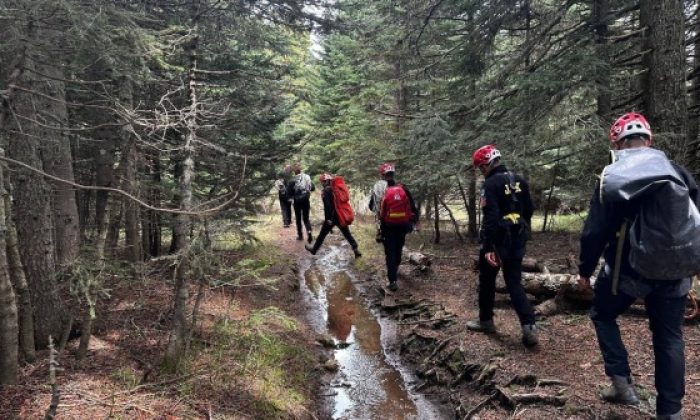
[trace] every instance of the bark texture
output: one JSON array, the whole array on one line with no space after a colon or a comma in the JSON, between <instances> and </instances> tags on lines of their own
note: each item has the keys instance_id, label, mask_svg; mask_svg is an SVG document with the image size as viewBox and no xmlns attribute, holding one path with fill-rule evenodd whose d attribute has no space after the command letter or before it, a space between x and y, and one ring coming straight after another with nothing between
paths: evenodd
<instances>
[{"instance_id":1,"label":"bark texture","mask_svg":"<svg viewBox=\"0 0 700 420\"><path fill-rule=\"evenodd\" d=\"M644 111L651 125L655 142L676 160L683 161L687 131L687 106L685 98L684 9L683 0L640 0L640 23L646 30L642 49L648 52L644 55L643 62L646 71L642 77Z\"/></svg>"},{"instance_id":2,"label":"bark texture","mask_svg":"<svg viewBox=\"0 0 700 420\"><path fill-rule=\"evenodd\" d=\"M17 382L18 360L18 317L15 296L11 282L8 267L5 250L7 231L4 202L0 205L0 224L0 385L13 384ZM8 194L4 187L3 176L3 170L0 165L0 193L3 197ZM4 151L0 150L0 155L4 155Z\"/></svg>"},{"instance_id":3,"label":"bark texture","mask_svg":"<svg viewBox=\"0 0 700 420\"><path fill-rule=\"evenodd\" d=\"M34 310L35 340L37 347L44 348L48 345L48 335L60 336L68 316L65 306L59 295L57 281L55 275L55 254L53 221L51 203L51 190L43 177L24 169L18 169L13 174L13 183L15 187L13 213L16 217L18 240L22 262L25 268ZM9 128L15 131L8 139L8 156L37 168L43 168L40 153L41 145L40 140L45 138L46 132L40 125L38 112L42 109L50 109L50 99L23 91L18 91L11 104L12 112L16 118L10 119ZM31 19L26 28L26 37L33 42L27 44L24 71L17 83L24 89L31 90L43 82L35 72L36 68L35 62L44 58L37 46L42 44L34 27Z\"/></svg>"}]
</instances>

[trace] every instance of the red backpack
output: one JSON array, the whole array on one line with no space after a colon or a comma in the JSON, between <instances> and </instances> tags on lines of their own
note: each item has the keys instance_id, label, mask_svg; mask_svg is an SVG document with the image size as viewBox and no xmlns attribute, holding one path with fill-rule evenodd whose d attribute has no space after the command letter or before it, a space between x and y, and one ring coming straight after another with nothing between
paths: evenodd
<instances>
[{"instance_id":1,"label":"red backpack","mask_svg":"<svg viewBox=\"0 0 700 420\"><path fill-rule=\"evenodd\" d=\"M413 216L413 211L407 194L403 186L398 184L387 188L381 205L381 220L388 224L402 224L410 222Z\"/></svg>"},{"instance_id":2,"label":"red backpack","mask_svg":"<svg viewBox=\"0 0 700 420\"><path fill-rule=\"evenodd\" d=\"M354 213L350 201L350 196L348 188L344 181L343 177L337 175L332 178L331 187L333 195L333 203L339 226L342 227L346 227L352 224L354 220Z\"/></svg>"}]
</instances>

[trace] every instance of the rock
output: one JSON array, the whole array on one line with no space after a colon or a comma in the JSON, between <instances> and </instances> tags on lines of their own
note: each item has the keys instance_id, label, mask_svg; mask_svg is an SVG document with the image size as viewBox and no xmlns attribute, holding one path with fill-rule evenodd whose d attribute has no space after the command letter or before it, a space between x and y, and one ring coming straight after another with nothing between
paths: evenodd
<instances>
[{"instance_id":1,"label":"rock","mask_svg":"<svg viewBox=\"0 0 700 420\"><path fill-rule=\"evenodd\" d=\"M334 359L328 359L323 365L324 369L330 372L337 372L339 368L338 362Z\"/></svg>"},{"instance_id":2,"label":"rock","mask_svg":"<svg viewBox=\"0 0 700 420\"><path fill-rule=\"evenodd\" d=\"M316 338L316 342L320 344L324 347L329 349L334 348L336 348L336 344L332 337L330 335L326 334L320 336Z\"/></svg>"}]
</instances>

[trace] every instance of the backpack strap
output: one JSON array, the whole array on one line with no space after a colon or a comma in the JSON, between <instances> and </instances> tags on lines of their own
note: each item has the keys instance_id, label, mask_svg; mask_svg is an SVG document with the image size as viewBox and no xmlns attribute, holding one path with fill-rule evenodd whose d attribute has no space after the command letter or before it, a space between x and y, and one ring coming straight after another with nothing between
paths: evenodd
<instances>
[{"instance_id":1,"label":"backpack strap","mask_svg":"<svg viewBox=\"0 0 700 420\"><path fill-rule=\"evenodd\" d=\"M620 271L622 263L622 253L626 237L628 222L626 218L618 232L618 240L616 249L614 266L613 270L612 287L612 294L617 295L619 280Z\"/></svg>"}]
</instances>

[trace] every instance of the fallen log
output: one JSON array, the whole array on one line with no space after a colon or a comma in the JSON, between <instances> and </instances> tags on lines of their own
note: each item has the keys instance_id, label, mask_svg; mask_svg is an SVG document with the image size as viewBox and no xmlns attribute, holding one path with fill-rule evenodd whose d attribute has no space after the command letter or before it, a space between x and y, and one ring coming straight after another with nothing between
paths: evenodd
<instances>
[{"instance_id":1,"label":"fallen log","mask_svg":"<svg viewBox=\"0 0 700 420\"><path fill-rule=\"evenodd\" d=\"M404 257L411 265L415 266L420 271L427 271L432 264L432 260L426 255L420 252L414 251L404 251Z\"/></svg>"}]
</instances>

